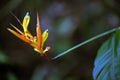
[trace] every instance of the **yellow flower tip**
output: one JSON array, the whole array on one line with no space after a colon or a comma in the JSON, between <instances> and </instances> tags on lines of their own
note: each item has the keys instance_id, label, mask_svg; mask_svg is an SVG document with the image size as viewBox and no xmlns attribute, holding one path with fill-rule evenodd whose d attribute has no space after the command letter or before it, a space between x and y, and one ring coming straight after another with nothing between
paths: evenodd
<instances>
[{"instance_id":1,"label":"yellow flower tip","mask_svg":"<svg viewBox=\"0 0 120 80\"><path fill-rule=\"evenodd\" d=\"M9 28L7 28L7 30L12 30Z\"/></svg>"},{"instance_id":2,"label":"yellow flower tip","mask_svg":"<svg viewBox=\"0 0 120 80\"><path fill-rule=\"evenodd\" d=\"M25 16L25 18L28 18L30 16L28 11Z\"/></svg>"},{"instance_id":3,"label":"yellow flower tip","mask_svg":"<svg viewBox=\"0 0 120 80\"><path fill-rule=\"evenodd\" d=\"M9 28L7 28L7 30L14 34L17 33L15 31Z\"/></svg>"},{"instance_id":4,"label":"yellow flower tip","mask_svg":"<svg viewBox=\"0 0 120 80\"><path fill-rule=\"evenodd\" d=\"M42 33L44 34L48 34L48 29L47 29Z\"/></svg>"},{"instance_id":5,"label":"yellow flower tip","mask_svg":"<svg viewBox=\"0 0 120 80\"><path fill-rule=\"evenodd\" d=\"M51 48L52 47L48 46L45 48L49 51Z\"/></svg>"},{"instance_id":6,"label":"yellow flower tip","mask_svg":"<svg viewBox=\"0 0 120 80\"><path fill-rule=\"evenodd\" d=\"M47 32L48 32L48 29L44 30Z\"/></svg>"},{"instance_id":7,"label":"yellow flower tip","mask_svg":"<svg viewBox=\"0 0 120 80\"><path fill-rule=\"evenodd\" d=\"M43 52L44 53L50 50L52 48L49 46L47 46Z\"/></svg>"},{"instance_id":8,"label":"yellow flower tip","mask_svg":"<svg viewBox=\"0 0 120 80\"><path fill-rule=\"evenodd\" d=\"M34 52L35 51L39 53L39 50L36 48L34 48Z\"/></svg>"},{"instance_id":9,"label":"yellow flower tip","mask_svg":"<svg viewBox=\"0 0 120 80\"><path fill-rule=\"evenodd\" d=\"M8 28L6 29L11 32L12 32L12 29Z\"/></svg>"},{"instance_id":10,"label":"yellow flower tip","mask_svg":"<svg viewBox=\"0 0 120 80\"><path fill-rule=\"evenodd\" d=\"M8 28L6 29L12 33L14 32L12 29Z\"/></svg>"},{"instance_id":11,"label":"yellow flower tip","mask_svg":"<svg viewBox=\"0 0 120 80\"><path fill-rule=\"evenodd\" d=\"M27 29L30 21L30 17L29 12L27 12L23 20L22 25L25 33L29 31Z\"/></svg>"}]
</instances>

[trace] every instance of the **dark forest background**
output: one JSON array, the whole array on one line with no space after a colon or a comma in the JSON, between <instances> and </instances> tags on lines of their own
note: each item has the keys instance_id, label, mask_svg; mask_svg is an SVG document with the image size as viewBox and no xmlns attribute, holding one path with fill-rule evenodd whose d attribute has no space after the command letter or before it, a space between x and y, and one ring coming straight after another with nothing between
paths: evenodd
<instances>
[{"instance_id":1,"label":"dark forest background","mask_svg":"<svg viewBox=\"0 0 120 80\"><path fill-rule=\"evenodd\" d=\"M16 26L21 29L23 29L12 14L16 16L22 21L26 13L26 12L30 12L31 19L29 27L30 32L35 35L36 21L36 15L38 11L40 17L42 30L43 31L46 29L50 30L49 31L49 36L45 45L49 45L52 49L46 53L52 57L53 57L60 53L81 42L87 39L105 31L119 26L120 22L120 1L118 0L5 0L0 2L0 80L93 80L92 73L92 72L94 65L94 60L98 50L101 45L109 36L109 35L105 37L99 39L77 49L53 61L48 61L36 53L31 46L20 40L9 32L7 30L8 27L11 28L10 23L14 24Z\"/></svg>"}]
</instances>

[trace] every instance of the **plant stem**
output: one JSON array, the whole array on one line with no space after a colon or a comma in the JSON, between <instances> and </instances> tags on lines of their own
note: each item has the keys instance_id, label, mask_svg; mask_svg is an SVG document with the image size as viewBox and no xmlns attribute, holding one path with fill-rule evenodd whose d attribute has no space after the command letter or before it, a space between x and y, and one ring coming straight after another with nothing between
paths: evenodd
<instances>
[{"instance_id":1,"label":"plant stem","mask_svg":"<svg viewBox=\"0 0 120 80\"><path fill-rule=\"evenodd\" d=\"M85 41L74 46L63 52L52 58L52 60L54 60L72 51L90 42L102 37L111 33L115 31L120 29L120 27L116 28L114 28L112 29L97 35L98 36L95 36Z\"/></svg>"}]
</instances>

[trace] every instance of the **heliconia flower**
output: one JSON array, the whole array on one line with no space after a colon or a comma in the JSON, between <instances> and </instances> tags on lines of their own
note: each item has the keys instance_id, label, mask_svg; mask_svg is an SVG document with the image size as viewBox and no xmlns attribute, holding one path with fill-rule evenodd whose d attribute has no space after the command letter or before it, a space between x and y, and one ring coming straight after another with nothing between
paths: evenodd
<instances>
[{"instance_id":1,"label":"heliconia flower","mask_svg":"<svg viewBox=\"0 0 120 80\"><path fill-rule=\"evenodd\" d=\"M30 20L30 16L28 12L27 12L24 18L22 23L20 22L19 22L22 26L23 27L23 31L21 31L16 27L14 25L10 24L16 31L12 30L13 29L8 28L9 31L20 39L32 46L34 49L36 51L46 58L46 59L51 60L51 57L50 57L45 53L50 50L50 48L48 45L44 50L43 47L44 49L44 44L46 40L48 37L48 29L47 29L42 33L40 26L40 20L38 14L37 15L37 23L36 32L36 36L34 36L29 32L28 27Z\"/></svg>"}]
</instances>

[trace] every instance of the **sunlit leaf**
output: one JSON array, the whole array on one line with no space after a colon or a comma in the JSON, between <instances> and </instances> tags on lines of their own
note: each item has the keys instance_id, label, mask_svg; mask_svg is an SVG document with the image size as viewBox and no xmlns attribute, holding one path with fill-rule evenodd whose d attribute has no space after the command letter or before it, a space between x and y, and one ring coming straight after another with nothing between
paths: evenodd
<instances>
[{"instance_id":1,"label":"sunlit leaf","mask_svg":"<svg viewBox=\"0 0 120 80\"><path fill-rule=\"evenodd\" d=\"M95 66L93 72L93 76L94 80L120 80L120 31L116 31L116 33L103 44L99 50L97 56L95 60Z\"/></svg>"}]
</instances>

